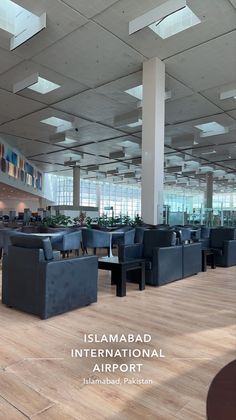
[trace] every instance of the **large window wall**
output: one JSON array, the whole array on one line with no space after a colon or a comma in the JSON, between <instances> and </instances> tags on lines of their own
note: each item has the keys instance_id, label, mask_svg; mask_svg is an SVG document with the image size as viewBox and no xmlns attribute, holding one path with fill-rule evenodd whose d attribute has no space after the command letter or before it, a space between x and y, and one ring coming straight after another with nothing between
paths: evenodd
<instances>
[{"instance_id":1,"label":"large window wall","mask_svg":"<svg viewBox=\"0 0 236 420\"><path fill-rule=\"evenodd\" d=\"M111 182L93 181L82 179L80 185L80 199L81 205L88 206L98 206L101 214L109 212L104 207L113 207L114 215L118 216L121 214L133 217L138 214L141 215L141 190L140 186L133 184L116 184ZM169 207L171 212L186 212L189 214L199 213L202 208L204 211L204 191L199 191L182 189L176 190L166 188L164 192L164 204ZM73 177L53 176L53 182L55 193L55 202L59 205L73 205ZM213 198L213 206L214 212L225 210L236 211L236 192L226 193L214 193Z\"/></svg>"},{"instance_id":2,"label":"large window wall","mask_svg":"<svg viewBox=\"0 0 236 420\"><path fill-rule=\"evenodd\" d=\"M141 215L141 191L139 186L126 184L124 185L107 182L91 181L82 179L80 183L80 202L82 206L98 206L100 210L100 214L106 213L105 207L113 207L114 214L115 216L126 215L133 217L138 214ZM56 205L73 205L73 177L61 177L56 177L55 199Z\"/></svg>"}]
</instances>

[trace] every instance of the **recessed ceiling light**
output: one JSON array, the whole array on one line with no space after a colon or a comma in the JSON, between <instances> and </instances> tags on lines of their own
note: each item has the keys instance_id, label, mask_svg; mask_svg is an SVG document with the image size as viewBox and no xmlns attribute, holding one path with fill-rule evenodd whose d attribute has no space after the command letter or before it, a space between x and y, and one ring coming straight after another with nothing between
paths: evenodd
<instances>
[{"instance_id":1,"label":"recessed ceiling light","mask_svg":"<svg viewBox=\"0 0 236 420\"><path fill-rule=\"evenodd\" d=\"M224 134L229 132L229 129L220 124L216 122L209 122L211 123L206 123L194 126L196 128L200 130L201 130L200 138L201 137L207 137L217 135Z\"/></svg>"},{"instance_id":2,"label":"recessed ceiling light","mask_svg":"<svg viewBox=\"0 0 236 420\"><path fill-rule=\"evenodd\" d=\"M44 78L38 77L38 82L28 87L28 88L41 94L46 94L61 87L61 86Z\"/></svg>"},{"instance_id":3,"label":"recessed ceiling light","mask_svg":"<svg viewBox=\"0 0 236 420\"><path fill-rule=\"evenodd\" d=\"M49 117L49 118L42 120L39 122L46 124L56 127L63 127L67 129L72 127L72 123L69 121L65 120L55 117Z\"/></svg>"}]
</instances>

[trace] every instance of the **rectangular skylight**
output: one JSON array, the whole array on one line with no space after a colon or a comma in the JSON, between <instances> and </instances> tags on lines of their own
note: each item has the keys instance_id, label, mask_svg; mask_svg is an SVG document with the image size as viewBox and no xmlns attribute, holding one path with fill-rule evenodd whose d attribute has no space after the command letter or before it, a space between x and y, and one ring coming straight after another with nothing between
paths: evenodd
<instances>
[{"instance_id":1,"label":"rectangular skylight","mask_svg":"<svg viewBox=\"0 0 236 420\"><path fill-rule=\"evenodd\" d=\"M134 87L127 90L124 92L132 96L141 101L142 101L143 97L143 85L139 85L139 86ZM171 91L166 91L165 94L165 100L170 99L171 97Z\"/></svg>"},{"instance_id":2,"label":"rectangular skylight","mask_svg":"<svg viewBox=\"0 0 236 420\"><path fill-rule=\"evenodd\" d=\"M69 121L65 120L55 117L49 117L49 118L42 120L39 122L46 124L59 128L64 127L62 128L68 129L72 127L72 123Z\"/></svg>"},{"instance_id":3,"label":"rectangular skylight","mask_svg":"<svg viewBox=\"0 0 236 420\"><path fill-rule=\"evenodd\" d=\"M65 145L70 145L78 142L79 141L71 138L65 137L65 139L64 140L60 140L60 141L54 143L61 145L63 145L67 146Z\"/></svg>"},{"instance_id":4,"label":"rectangular skylight","mask_svg":"<svg viewBox=\"0 0 236 420\"><path fill-rule=\"evenodd\" d=\"M139 120L133 123L127 124L128 127L134 128L142 125L142 119L137 119Z\"/></svg>"},{"instance_id":5,"label":"rectangular skylight","mask_svg":"<svg viewBox=\"0 0 236 420\"><path fill-rule=\"evenodd\" d=\"M134 87L125 91L125 93L126 93L140 100L144 99L143 98L143 85L139 85L139 86Z\"/></svg>"},{"instance_id":6,"label":"rectangular skylight","mask_svg":"<svg viewBox=\"0 0 236 420\"><path fill-rule=\"evenodd\" d=\"M229 132L229 129L216 122L209 122L211 123L206 123L198 125L197 125L194 127L202 131L200 135L200 137L207 137L217 135L224 134Z\"/></svg>"},{"instance_id":7,"label":"rectangular skylight","mask_svg":"<svg viewBox=\"0 0 236 420\"><path fill-rule=\"evenodd\" d=\"M194 14L190 8L186 4L186 6L177 11L174 12L164 17L158 21L148 26L153 31L163 39L165 39L185 30L198 24L202 21Z\"/></svg>"},{"instance_id":8,"label":"rectangular skylight","mask_svg":"<svg viewBox=\"0 0 236 420\"><path fill-rule=\"evenodd\" d=\"M236 88L232 89L231 89L220 93L220 100L230 99L232 98L236 99Z\"/></svg>"},{"instance_id":9,"label":"rectangular skylight","mask_svg":"<svg viewBox=\"0 0 236 420\"><path fill-rule=\"evenodd\" d=\"M206 155L215 154L216 152L216 150L210 150L212 151L201 152L202 155Z\"/></svg>"},{"instance_id":10,"label":"rectangular skylight","mask_svg":"<svg viewBox=\"0 0 236 420\"><path fill-rule=\"evenodd\" d=\"M52 91L61 87L61 86L48 80L41 77L38 77L38 82L28 87L28 88L41 94L46 94Z\"/></svg>"},{"instance_id":11,"label":"rectangular skylight","mask_svg":"<svg viewBox=\"0 0 236 420\"><path fill-rule=\"evenodd\" d=\"M9 0L0 0L0 28L7 32L11 35L10 42L10 49L12 50L28 40L29 39L44 28L46 27L46 13L44 12L39 16L34 14L17 4L13 1Z\"/></svg>"}]
</instances>

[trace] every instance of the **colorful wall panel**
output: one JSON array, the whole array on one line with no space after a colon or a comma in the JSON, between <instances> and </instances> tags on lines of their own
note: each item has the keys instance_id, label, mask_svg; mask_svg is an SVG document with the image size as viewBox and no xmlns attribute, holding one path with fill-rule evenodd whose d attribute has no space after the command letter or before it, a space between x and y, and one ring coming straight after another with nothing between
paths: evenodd
<instances>
[{"instance_id":1,"label":"colorful wall panel","mask_svg":"<svg viewBox=\"0 0 236 420\"><path fill-rule=\"evenodd\" d=\"M3 172L7 174L11 177L15 178L41 192L42 188L42 173L36 169L27 161L18 154L8 147L1 143L0 144L0 172Z\"/></svg>"}]
</instances>

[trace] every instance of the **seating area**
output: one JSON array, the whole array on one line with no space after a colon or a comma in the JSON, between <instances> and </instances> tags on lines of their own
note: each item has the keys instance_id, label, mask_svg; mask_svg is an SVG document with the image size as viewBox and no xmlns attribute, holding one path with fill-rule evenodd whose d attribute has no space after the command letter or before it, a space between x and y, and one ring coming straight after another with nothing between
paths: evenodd
<instances>
[{"instance_id":1,"label":"seating area","mask_svg":"<svg viewBox=\"0 0 236 420\"><path fill-rule=\"evenodd\" d=\"M89 228L68 228L42 233L36 233L34 229L16 229L4 228L0 229L0 241L2 260L2 303L14 309L18 309L39 316L43 319L90 304L97 301L98 259L95 255L98 250L105 250L112 261L114 251L120 263L133 262L141 260L145 261L145 283L149 286L160 286L192 276L206 270L207 259L203 267L204 250L213 255L215 265L225 267L236 266L236 228L217 228L207 229L202 226L196 230L192 227L164 226L150 227L138 227L132 230L126 227L107 232ZM126 274L126 282L139 282L139 271L134 269ZM103 267L109 266L109 257L104 262Z\"/></svg>"}]
</instances>

